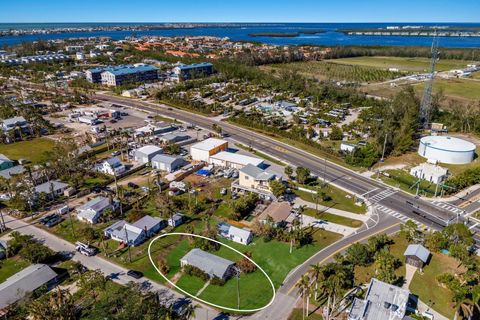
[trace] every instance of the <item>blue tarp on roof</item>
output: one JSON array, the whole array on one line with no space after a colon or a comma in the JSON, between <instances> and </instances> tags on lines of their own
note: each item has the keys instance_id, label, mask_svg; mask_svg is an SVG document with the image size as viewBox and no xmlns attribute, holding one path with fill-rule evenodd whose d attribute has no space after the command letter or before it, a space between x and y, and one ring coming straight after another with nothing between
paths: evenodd
<instances>
[{"instance_id":1,"label":"blue tarp on roof","mask_svg":"<svg viewBox=\"0 0 480 320\"><path fill-rule=\"evenodd\" d=\"M195 173L199 175L203 175L207 176L210 175L210 170L202 169L200 170L199 170Z\"/></svg>"}]
</instances>

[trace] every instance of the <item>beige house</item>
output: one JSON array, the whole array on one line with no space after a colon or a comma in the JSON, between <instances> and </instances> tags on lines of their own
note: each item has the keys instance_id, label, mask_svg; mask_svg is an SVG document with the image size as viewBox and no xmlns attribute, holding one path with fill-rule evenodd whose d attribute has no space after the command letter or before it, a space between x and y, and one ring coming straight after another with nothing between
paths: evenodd
<instances>
[{"instance_id":1,"label":"beige house","mask_svg":"<svg viewBox=\"0 0 480 320\"><path fill-rule=\"evenodd\" d=\"M275 198L270 189L269 183L273 180L277 180L281 179L281 176L275 173L264 170L255 166L251 164L249 164L239 170L239 179L232 183L232 192L250 192L257 193L260 197L271 200Z\"/></svg>"}]
</instances>

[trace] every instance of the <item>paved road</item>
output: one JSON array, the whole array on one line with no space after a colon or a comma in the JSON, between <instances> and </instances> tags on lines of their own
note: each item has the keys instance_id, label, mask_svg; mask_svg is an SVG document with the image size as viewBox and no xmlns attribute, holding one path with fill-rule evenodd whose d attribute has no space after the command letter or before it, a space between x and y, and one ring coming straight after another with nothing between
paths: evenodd
<instances>
[{"instance_id":1,"label":"paved road","mask_svg":"<svg viewBox=\"0 0 480 320\"><path fill-rule=\"evenodd\" d=\"M206 128L211 128L214 123L219 124L225 133L230 135L231 139L252 147L258 150L283 160L293 165L310 168L312 173L325 178L328 182L368 200L374 205L381 205L430 227L434 229L440 229L456 216L451 212L398 190L389 187L378 181L361 175L351 170L327 161L319 157L302 150L253 131L211 118L181 110L176 109L160 104L142 101L138 101L126 98L97 93L95 97L100 100L132 107L152 113L158 113Z\"/></svg>"},{"instance_id":2,"label":"paved road","mask_svg":"<svg viewBox=\"0 0 480 320\"><path fill-rule=\"evenodd\" d=\"M439 230L454 220L464 221L464 217L436 205L387 186L378 181L361 175L348 169L326 161L320 157L311 154L305 151L281 142L253 131L211 118L172 108L165 105L143 101L139 101L98 93L94 97L99 100L105 101L131 107L151 113L157 113L205 128L211 128L214 123L219 124L225 133L229 134L232 140L242 143L294 165L307 167L315 174L338 187L348 191L366 200L377 210L377 219L372 227L368 221L369 227L364 229L360 232L343 239L319 252L289 275L280 289L274 303L267 309L252 316L251 319L286 319L294 305L297 298L294 286L297 281L309 268L311 264L328 262L336 252L340 252L356 241L364 241L374 234L385 232L389 233L398 231L400 221L412 219L434 230ZM477 228L473 227L472 231L477 232Z\"/></svg>"},{"instance_id":3,"label":"paved road","mask_svg":"<svg viewBox=\"0 0 480 320\"><path fill-rule=\"evenodd\" d=\"M258 320L262 319L281 320L287 319L291 311L299 298L299 294L295 286L301 276L308 272L311 265L319 263L324 264L333 260L333 256L337 253L342 252L348 248L352 244L358 242L363 242L374 235L383 233L390 234L398 232L400 228L400 221L393 217L389 216L384 216L372 227L363 227L358 232L340 240L318 252L299 267L291 272L287 277L278 292L273 304L266 309L250 317L251 319Z\"/></svg>"},{"instance_id":4,"label":"paved road","mask_svg":"<svg viewBox=\"0 0 480 320\"><path fill-rule=\"evenodd\" d=\"M5 224L10 229L25 234L31 235L40 240L47 246L53 250L59 252L76 252L72 259L79 262L91 270L101 270L105 276L113 275L112 280L119 284L126 285L130 282L143 283L148 279L143 278L138 280L126 275L128 270L105 259L99 256L87 257L75 251L75 246L69 242L62 239L38 227L37 226L15 218L8 215L4 215ZM151 285L151 289L159 292L163 302L168 303L184 297L174 291L162 285L155 282L149 281ZM219 312L202 305L201 307L196 310L198 320L213 319ZM209 318L206 317L208 313Z\"/></svg>"}]
</instances>

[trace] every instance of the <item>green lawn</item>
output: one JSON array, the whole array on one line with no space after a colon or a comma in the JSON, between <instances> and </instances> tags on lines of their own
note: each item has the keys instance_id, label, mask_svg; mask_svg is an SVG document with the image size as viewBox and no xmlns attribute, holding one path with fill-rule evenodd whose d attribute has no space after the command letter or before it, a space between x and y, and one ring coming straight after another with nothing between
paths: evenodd
<instances>
[{"instance_id":1,"label":"green lawn","mask_svg":"<svg viewBox=\"0 0 480 320\"><path fill-rule=\"evenodd\" d=\"M401 71L414 72L423 72L428 70L430 65L430 59L426 58L393 57L371 56L365 56L363 57L358 57L337 59L329 60L329 62L334 63L350 65L354 65L366 67L387 69L390 68L397 68ZM437 65L437 71L443 71L462 68L466 67L469 62L461 60L449 60L441 59Z\"/></svg>"},{"instance_id":2,"label":"green lawn","mask_svg":"<svg viewBox=\"0 0 480 320\"><path fill-rule=\"evenodd\" d=\"M195 296L198 292L205 284L203 280L198 277L192 276L185 274L184 273L176 283L176 285L191 294Z\"/></svg>"},{"instance_id":3,"label":"green lawn","mask_svg":"<svg viewBox=\"0 0 480 320\"><path fill-rule=\"evenodd\" d=\"M239 287L240 305L240 309L247 309L258 308L266 305L272 299L273 295L271 286L266 278L261 271L258 270L252 273L241 275L238 283ZM226 307L233 308L238 308L237 295L237 278L232 278L225 283L225 285L221 286L210 285L201 293L200 298ZM237 259L240 257L237 254Z\"/></svg>"},{"instance_id":4,"label":"green lawn","mask_svg":"<svg viewBox=\"0 0 480 320\"><path fill-rule=\"evenodd\" d=\"M273 240L267 242L257 237L248 247L225 239L219 240L242 252L251 251L253 260L264 269L271 278L276 288L280 286L287 274L295 267L326 246L340 239L341 235L316 228L313 235L314 243L295 250L290 255L289 251L290 247L288 243L284 243ZM271 299L272 291L268 281L258 269L255 273L241 276L240 286L254 289L241 291L241 308L257 308L263 306ZM191 249L188 240L178 236L169 236L157 241L153 246L153 257L156 262L161 255L170 267L167 277L171 279L180 269L179 259ZM217 303L221 302L223 306L235 308L237 304L236 289L236 279L228 281L223 287L209 285L199 297ZM131 264L124 264L144 272L147 277L155 281L164 282L147 259L142 257ZM178 285L188 292L198 291L197 289L201 288L203 281L197 281L193 283L187 283L188 277L182 276L178 281ZM236 262L241 259L241 255L223 246L214 254ZM195 229L202 229L199 222Z\"/></svg>"},{"instance_id":5,"label":"green lawn","mask_svg":"<svg viewBox=\"0 0 480 320\"><path fill-rule=\"evenodd\" d=\"M418 295L423 302L429 305L434 309L450 319L453 319L454 315L454 310L452 307L452 294L449 289L444 288L437 283L436 277L446 272L455 274L461 271L458 268L459 262L453 258L443 254L437 253L433 253L430 263L424 267L424 271L423 275L418 272L415 274L409 288L413 294Z\"/></svg>"},{"instance_id":6,"label":"green lawn","mask_svg":"<svg viewBox=\"0 0 480 320\"><path fill-rule=\"evenodd\" d=\"M389 173L390 177L380 175L381 180L388 184L401 189L412 194L416 194L417 188L416 186L412 188L413 185L418 179L411 175L407 172L403 170L387 170L384 172ZM435 194L436 185L425 180L421 180L419 188L419 194L429 197L433 197ZM436 192L440 193L440 189Z\"/></svg>"},{"instance_id":7,"label":"green lawn","mask_svg":"<svg viewBox=\"0 0 480 320\"><path fill-rule=\"evenodd\" d=\"M290 315L289 316L288 320L303 320L303 310L301 309L294 309ZM304 319L311 320L323 320L323 317L320 315L313 313L315 314L311 314L307 317ZM312 312L312 310L309 311Z\"/></svg>"},{"instance_id":8,"label":"green lawn","mask_svg":"<svg viewBox=\"0 0 480 320\"><path fill-rule=\"evenodd\" d=\"M455 98L462 98L472 100L476 100L480 99L480 81L477 81L469 79L436 79L433 86L433 92L435 93L441 90L447 96ZM417 92L423 92L424 88L424 83L422 83L414 86Z\"/></svg>"},{"instance_id":9,"label":"green lawn","mask_svg":"<svg viewBox=\"0 0 480 320\"><path fill-rule=\"evenodd\" d=\"M17 256L16 256L2 260L0 260L0 283L4 282L6 279L10 277L16 273L29 266L30 264L28 261L24 260Z\"/></svg>"},{"instance_id":10,"label":"green lawn","mask_svg":"<svg viewBox=\"0 0 480 320\"><path fill-rule=\"evenodd\" d=\"M356 228L360 227L363 223L362 221L349 218L333 214L327 212L317 211L315 209L311 208L307 208L304 210L304 214L317 218L321 219L328 222L339 224L349 227Z\"/></svg>"},{"instance_id":11,"label":"green lawn","mask_svg":"<svg viewBox=\"0 0 480 320\"><path fill-rule=\"evenodd\" d=\"M366 206L364 205L359 206L355 204L354 197L346 192L331 185L323 188L319 188L319 192L324 192L326 195L330 196L331 200L327 201L320 199L318 203L324 206L330 207L341 210L348 211L353 213L362 214L366 213ZM299 197L306 201L310 202L315 203L315 194L303 191L298 190L294 190L295 194ZM302 187L311 189L315 191L314 187L310 187L302 186Z\"/></svg>"},{"instance_id":12,"label":"green lawn","mask_svg":"<svg viewBox=\"0 0 480 320\"><path fill-rule=\"evenodd\" d=\"M12 160L26 159L35 164L39 163L47 159L45 156L44 152L50 150L54 147L55 143L53 140L47 138L41 137L43 138L35 138L31 140L23 141L18 142L10 144L0 144L0 154L3 154Z\"/></svg>"}]
</instances>

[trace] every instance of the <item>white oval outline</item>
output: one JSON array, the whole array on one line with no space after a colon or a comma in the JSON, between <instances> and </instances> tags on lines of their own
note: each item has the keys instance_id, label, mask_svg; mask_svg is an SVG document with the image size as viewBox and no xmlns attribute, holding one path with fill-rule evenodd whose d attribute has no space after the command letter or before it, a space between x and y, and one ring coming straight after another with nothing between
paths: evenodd
<instances>
[{"instance_id":1,"label":"white oval outline","mask_svg":"<svg viewBox=\"0 0 480 320\"><path fill-rule=\"evenodd\" d=\"M189 233L173 232L160 235L151 240L148 247L148 255L151 263L159 274L172 286L188 296L198 301L211 306L225 310L236 312L247 312L251 313L260 311L270 306L273 302L276 296L276 293L274 285L271 279L265 271L254 261L243 253L228 245L219 241L203 236ZM267 305L259 308L253 309L240 309L230 308L215 304L204 300L198 297L193 295L179 287L174 283L169 280L158 268L154 262L151 256L151 247L154 242L159 239L166 237L172 235L176 235L191 236L208 240L217 243L230 249L237 253L246 258L256 266L265 276L268 280L272 288L273 294L272 298Z\"/></svg>"}]
</instances>

